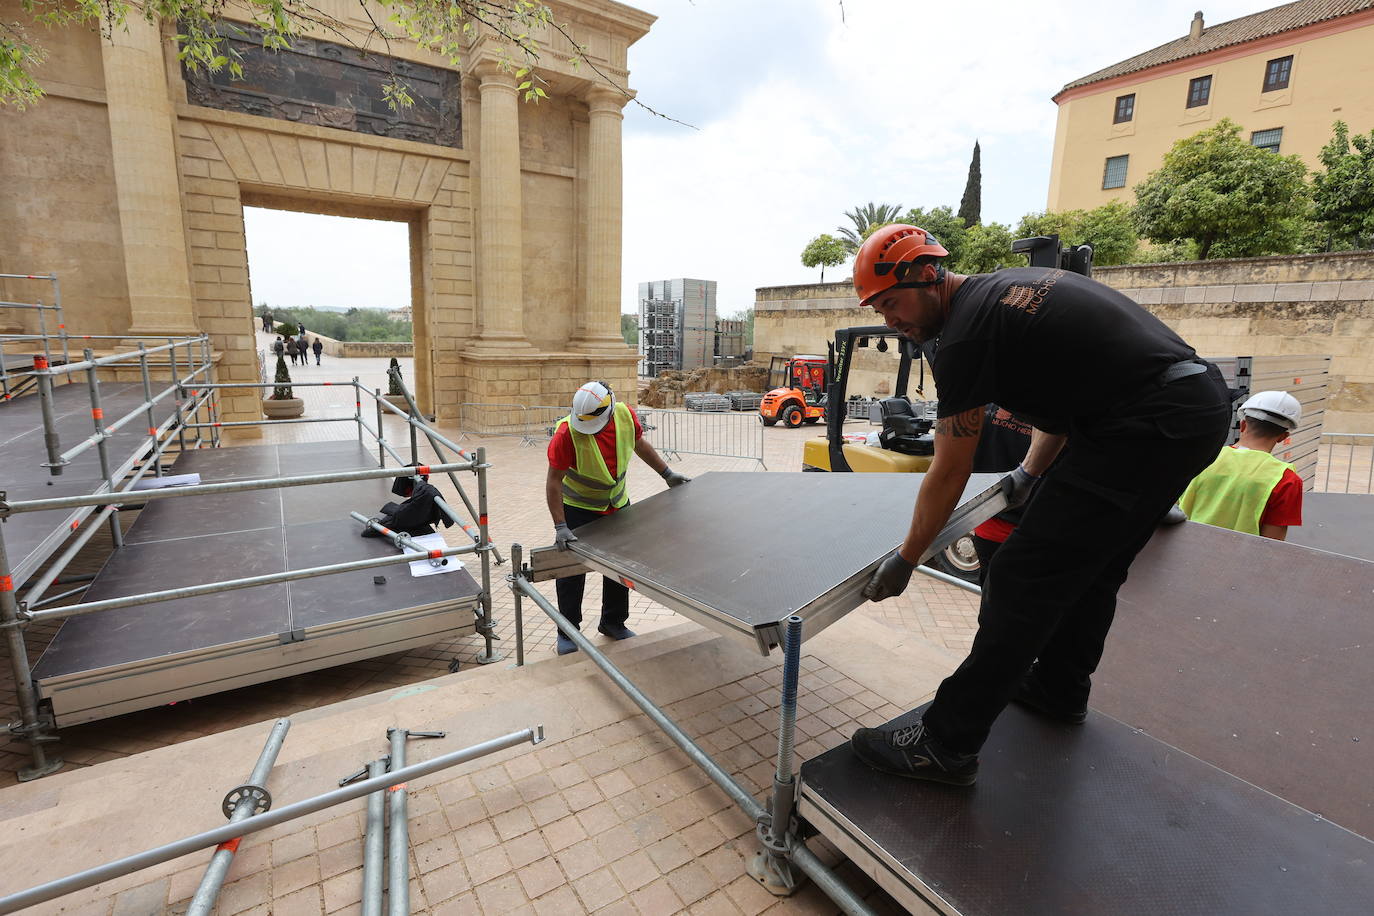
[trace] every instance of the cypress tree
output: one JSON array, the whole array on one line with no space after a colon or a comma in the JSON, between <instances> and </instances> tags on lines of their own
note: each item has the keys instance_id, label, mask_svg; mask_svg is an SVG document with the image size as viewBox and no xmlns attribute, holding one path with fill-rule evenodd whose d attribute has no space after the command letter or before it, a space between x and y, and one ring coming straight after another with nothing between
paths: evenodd
<instances>
[{"instance_id":1,"label":"cypress tree","mask_svg":"<svg viewBox=\"0 0 1374 916\"><path fill-rule=\"evenodd\" d=\"M981 167L979 142L975 142L965 190L959 207L958 216L963 220L966 227L970 227L981 223Z\"/></svg>"}]
</instances>

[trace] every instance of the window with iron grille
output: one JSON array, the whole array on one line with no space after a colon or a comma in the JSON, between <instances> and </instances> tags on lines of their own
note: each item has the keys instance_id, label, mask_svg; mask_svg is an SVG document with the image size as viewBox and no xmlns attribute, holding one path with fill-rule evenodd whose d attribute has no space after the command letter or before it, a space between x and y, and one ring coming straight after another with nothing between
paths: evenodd
<instances>
[{"instance_id":1,"label":"window with iron grille","mask_svg":"<svg viewBox=\"0 0 1374 916\"><path fill-rule=\"evenodd\" d=\"M1291 55L1267 61L1265 76L1262 92L1266 92L1284 89L1289 86L1293 57Z\"/></svg>"},{"instance_id":2,"label":"window with iron grille","mask_svg":"<svg viewBox=\"0 0 1374 916\"><path fill-rule=\"evenodd\" d=\"M1186 107L1190 108L1199 107L1207 105L1210 99L1210 90L1213 76L1208 75L1192 79L1190 83Z\"/></svg>"},{"instance_id":3,"label":"window with iron grille","mask_svg":"<svg viewBox=\"0 0 1374 916\"><path fill-rule=\"evenodd\" d=\"M1252 132L1251 145L1275 153L1279 152L1283 131L1282 127Z\"/></svg>"},{"instance_id":4,"label":"window with iron grille","mask_svg":"<svg viewBox=\"0 0 1374 916\"><path fill-rule=\"evenodd\" d=\"M1130 94L1117 97L1115 106L1114 123L1120 123L1132 121L1133 117L1135 94Z\"/></svg>"},{"instance_id":5,"label":"window with iron grille","mask_svg":"<svg viewBox=\"0 0 1374 916\"><path fill-rule=\"evenodd\" d=\"M1107 189L1120 188L1125 186L1129 155L1123 155L1114 157L1108 157L1105 162L1104 173L1102 188Z\"/></svg>"}]
</instances>

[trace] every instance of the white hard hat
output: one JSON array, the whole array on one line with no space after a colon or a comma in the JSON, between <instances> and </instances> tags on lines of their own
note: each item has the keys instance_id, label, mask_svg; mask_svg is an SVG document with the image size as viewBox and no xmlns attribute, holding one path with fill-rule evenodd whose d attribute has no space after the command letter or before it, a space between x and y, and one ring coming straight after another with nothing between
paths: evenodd
<instances>
[{"instance_id":1,"label":"white hard hat","mask_svg":"<svg viewBox=\"0 0 1374 916\"><path fill-rule=\"evenodd\" d=\"M1296 428L1301 421L1302 411L1300 402L1293 396L1285 391L1275 390L1267 390L1258 392L1249 397L1240 407L1240 415L1268 422L1290 431Z\"/></svg>"},{"instance_id":2,"label":"white hard hat","mask_svg":"<svg viewBox=\"0 0 1374 916\"><path fill-rule=\"evenodd\" d=\"M604 382L592 381L585 384L574 394L570 416L570 426L578 432L593 435L601 431L612 417L615 401L611 389Z\"/></svg>"}]
</instances>

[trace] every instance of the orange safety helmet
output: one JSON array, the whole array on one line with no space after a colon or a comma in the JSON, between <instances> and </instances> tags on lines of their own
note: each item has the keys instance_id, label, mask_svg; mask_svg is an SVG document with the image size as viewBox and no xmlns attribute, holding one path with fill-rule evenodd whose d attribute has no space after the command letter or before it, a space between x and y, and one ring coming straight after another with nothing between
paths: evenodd
<instances>
[{"instance_id":1,"label":"orange safety helmet","mask_svg":"<svg viewBox=\"0 0 1374 916\"><path fill-rule=\"evenodd\" d=\"M861 306L870 305L873 298L886 290L894 288L919 288L937 284L944 279L944 264L937 264L938 271L936 280L927 282L905 281L919 257L945 258L950 253L931 235L921 228L906 224L890 224L875 230L861 246L855 258L853 281Z\"/></svg>"}]
</instances>

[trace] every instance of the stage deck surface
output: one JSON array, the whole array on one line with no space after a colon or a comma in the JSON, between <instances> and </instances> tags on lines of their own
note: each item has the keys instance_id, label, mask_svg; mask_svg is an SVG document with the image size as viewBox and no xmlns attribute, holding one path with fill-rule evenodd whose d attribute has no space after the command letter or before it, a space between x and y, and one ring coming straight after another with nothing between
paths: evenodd
<instances>
[{"instance_id":1,"label":"stage deck surface","mask_svg":"<svg viewBox=\"0 0 1374 916\"><path fill-rule=\"evenodd\" d=\"M805 619L804 638L813 636L864 602L860 592L877 563L903 540L924 474L712 473L699 476L686 485L664 491L578 529L578 539L564 555L547 548L532 558L539 579L581 571L579 563L624 582L678 612L726 634L743 636L763 650L780 644L779 632L793 613ZM1004 508L1006 499L995 486L1001 474L972 475L951 524L951 541Z\"/></svg>"},{"instance_id":2,"label":"stage deck surface","mask_svg":"<svg viewBox=\"0 0 1374 916\"><path fill-rule=\"evenodd\" d=\"M414 578L406 565L396 565L100 612L67 619L33 670L44 696L52 698L60 723L69 724L407 648L471 625L481 588L467 569ZM347 517L350 509L372 515L389 499L389 478L167 499L150 502L84 595L90 601L396 554L388 540L360 538L361 526ZM179 456L173 473L199 472L204 483L376 467L375 457L354 441L195 450Z\"/></svg>"},{"instance_id":3,"label":"stage deck surface","mask_svg":"<svg viewBox=\"0 0 1374 916\"><path fill-rule=\"evenodd\" d=\"M1374 495L1315 492L1303 493L1303 525L1288 528L1287 542L1357 558L1374 561Z\"/></svg>"},{"instance_id":4,"label":"stage deck surface","mask_svg":"<svg viewBox=\"0 0 1374 916\"><path fill-rule=\"evenodd\" d=\"M77 456L56 477L42 464L47 461L40 398L36 392L0 404L0 486L9 501L66 497L96 492L103 482L97 447L93 446ZM86 507L17 514L4 522L3 533L16 588L25 582L72 530L72 523L86 519L94 510ZM80 383L58 385L54 389L54 415L62 452L73 448L94 433L88 386ZM147 437L148 424L142 417L132 420L105 441L117 483L133 463L136 451ZM100 382L102 408L107 422L112 424L143 401L142 383ZM170 396L153 408L154 421L159 425L174 412ZM170 384L164 380L154 383L155 390Z\"/></svg>"},{"instance_id":5,"label":"stage deck surface","mask_svg":"<svg viewBox=\"0 0 1374 916\"><path fill-rule=\"evenodd\" d=\"M800 813L908 908L925 900L944 914L1111 914L1115 916L1310 914L1367 916L1374 893L1374 843L1107 716L1093 713L1082 728L1051 724L1011 707L1001 716L980 756L979 782L972 788L947 787L881 774L864 765L846 743L802 765ZM890 728L914 723L921 709L895 719Z\"/></svg>"}]
</instances>

